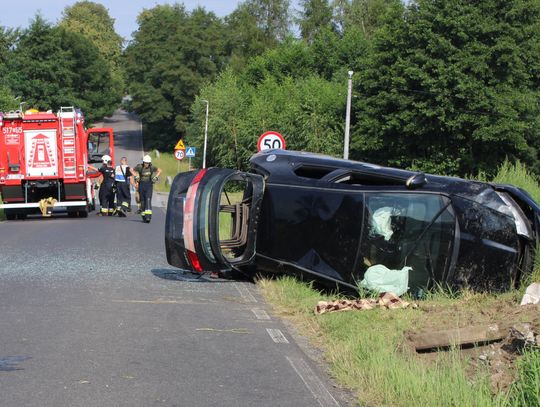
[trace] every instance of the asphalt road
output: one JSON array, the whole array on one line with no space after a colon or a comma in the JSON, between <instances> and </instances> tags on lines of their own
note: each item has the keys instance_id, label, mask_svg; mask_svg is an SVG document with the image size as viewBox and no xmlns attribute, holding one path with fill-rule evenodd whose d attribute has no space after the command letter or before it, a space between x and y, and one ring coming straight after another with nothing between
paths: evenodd
<instances>
[{"instance_id":1,"label":"asphalt road","mask_svg":"<svg viewBox=\"0 0 540 407\"><path fill-rule=\"evenodd\" d=\"M247 282L215 281L204 278L197 279L167 265L163 245L164 208L155 208L152 224L143 224L135 214L125 219L94 216L84 219L62 217L0 223L0 407L55 406L337 406L339 399L323 372L304 352L283 323L272 315L253 284ZM122 137L117 139L117 154L127 154L130 159L140 158L140 135L133 117L118 111L110 122Z\"/></svg>"}]
</instances>

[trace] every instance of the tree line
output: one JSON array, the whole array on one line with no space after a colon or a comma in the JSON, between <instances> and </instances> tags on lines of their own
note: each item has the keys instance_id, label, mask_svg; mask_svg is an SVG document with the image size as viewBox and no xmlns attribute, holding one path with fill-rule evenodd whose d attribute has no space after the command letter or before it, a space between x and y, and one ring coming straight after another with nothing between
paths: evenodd
<instances>
[{"instance_id":1,"label":"tree line","mask_svg":"<svg viewBox=\"0 0 540 407\"><path fill-rule=\"evenodd\" d=\"M24 100L28 107L52 108L71 103L83 108L91 121L112 113L124 95L131 96L125 107L142 117L147 148L171 149L180 136L187 144L202 148L207 100L209 104L208 164L245 169L260 134L271 129L284 134L288 148L338 156L342 154L348 70L354 70L351 133L351 158L382 164L453 175L492 173L505 158L524 161L537 175L540 171L538 152L540 145L540 0L486 0L479 2L452 0L301 0L296 11L287 0L244 0L230 15L221 18L201 7L188 11L183 4L157 5L138 14L138 27L128 44L114 32L114 21L102 5L84 0L66 8L58 24L52 24L37 16L27 29L0 29L0 107L13 107Z\"/></svg>"}]
</instances>

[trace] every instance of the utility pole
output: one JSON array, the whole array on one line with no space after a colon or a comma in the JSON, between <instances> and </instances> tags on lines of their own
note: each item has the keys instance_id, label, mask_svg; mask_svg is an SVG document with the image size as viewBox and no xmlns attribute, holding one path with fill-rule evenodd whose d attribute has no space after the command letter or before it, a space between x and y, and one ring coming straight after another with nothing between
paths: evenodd
<instances>
[{"instance_id":1,"label":"utility pole","mask_svg":"<svg viewBox=\"0 0 540 407\"><path fill-rule=\"evenodd\" d=\"M345 130L344 143L344 151L343 158L348 160L349 156L349 151L350 129L350 118L351 110L352 88L352 77L354 72L352 70L348 72L348 93L347 97L346 116Z\"/></svg>"},{"instance_id":2,"label":"utility pole","mask_svg":"<svg viewBox=\"0 0 540 407\"><path fill-rule=\"evenodd\" d=\"M207 142L208 124L209 104L209 100L203 100L201 101L206 103L206 110L205 129L204 141L203 154L203 169L206 168L206 164L207 146Z\"/></svg>"}]
</instances>

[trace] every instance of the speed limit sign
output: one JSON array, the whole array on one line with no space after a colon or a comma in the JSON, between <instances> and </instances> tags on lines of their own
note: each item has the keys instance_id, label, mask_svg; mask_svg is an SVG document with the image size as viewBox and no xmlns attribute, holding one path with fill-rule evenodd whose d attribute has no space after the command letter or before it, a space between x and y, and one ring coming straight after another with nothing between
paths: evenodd
<instances>
[{"instance_id":1,"label":"speed limit sign","mask_svg":"<svg viewBox=\"0 0 540 407\"><path fill-rule=\"evenodd\" d=\"M258 146L258 152L265 150L272 149L286 149L286 145L284 137L280 133L272 131L270 131L261 135L258 141L257 148Z\"/></svg>"},{"instance_id":2,"label":"speed limit sign","mask_svg":"<svg viewBox=\"0 0 540 407\"><path fill-rule=\"evenodd\" d=\"M178 149L174 151L174 155L177 160L183 160L185 157L185 149Z\"/></svg>"}]
</instances>

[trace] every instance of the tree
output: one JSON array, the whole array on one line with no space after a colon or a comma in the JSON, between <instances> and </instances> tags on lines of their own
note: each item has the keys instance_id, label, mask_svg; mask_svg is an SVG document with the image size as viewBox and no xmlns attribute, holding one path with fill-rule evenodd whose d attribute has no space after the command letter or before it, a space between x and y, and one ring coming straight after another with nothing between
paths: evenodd
<instances>
[{"instance_id":1,"label":"tree","mask_svg":"<svg viewBox=\"0 0 540 407\"><path fill-rule=\"evenodd\" d=\"M328 0L302 0L300 3L302 10L297 21L299 25L302 38L310 43L312 43L322 30L329 28L333 29L333 10Z\"/></svg>"},{"instance_id":2,"label":"tree","mask_svg":"<svg viewBox=\"0 0 540 407\"><path fill-rule=\"evenodd\" d=\"M279 41L284 40L290 33L290 0L248 0L244 3L249 13L255 17L258 27L262 29L268 39Z\"/></svg>"},{"instance_id":3,"label":"tree","mask_svg":"<svg viewBox=\"0 0 540 407\"><path fill-rule=\"evenodd\" d=\"M277 40L269 36L259 27L256 16L251 13L248 5L242 2L232 13L225 18L225 22L227 35L226 50L226 54L230 56L230 64L235 70L239 71L245 67L248 59L261 54L268 49L275 47L277 44Z\"/></svg>"},{"instance_id":4,"label":"tree","mask_svg":"<svg viewBox=\"0 0 540 407\"><path fill-rule=\"evenodd\" d=\"M461 0L419 0L409 5L404 15L396 8L392 19L375 34L373 53L366 68L358 75L356 91L360 96L355 111L358 122L352 135L353 157L367 157L381 163L450 174L493 173L507 155L511 160L520 159L539 172L538 150L540 142L539 104L540 60L540 2L533 0L494 1L472 2Z\"/></svg>"},{"instance_id":5,"label":"tree","mask_svg":"<svg viewBox=\"0 0 540 407\"><path fill-rule=\"evenodd\" d=\"M188 13L183 5L160 5L142 12L138 17L139 29L135 32L133 40L125 51L125 64L129 91L132 97L132 108L142 117L145 127L145 142L148 146L160 148L172 148L174 142L184 134L190 113L190 107L203 84L213 79L226 64L225 45L226 34L224 23L212 13L200 8Z\"/></svg>"},{"instance_id":6,"label":"tree","mask_svg":"<svg viewBox=\"0 0 540 407\"><path fill-rule=\"evenodd\" d=\"M25 102L27 107L34 107L42 110L57 109L61 106L72 105L82 108L89 121L95 120L111 114L119 101L116 94L110 88L111 78L107 65L94 45L83 36L49 24L38 15L27 30L23 31L7 63L8 73L5 79L10 88Z\"/></svg>"},{"instance_id":7,"label":"tree","mask_svg":"<svg viewBox=\"0 0 540 407\"><path fill-rule=\"evenodd\" d=\"M114 19L110 17L108 11L103 5L90 1L77 1L73 6L68 6L64 9L62 18L60 22L60 26L65 29L82 35L93 43L98 49L104 60L109 64L113 81L113 86L120 94L124 91L123 76L120 60L124 40L116 32L114 28Z\"/></svg>"},{"instance_id":8,"label":"tree","mask_svg":"<svg viewBox=\"0 0 540 407\"><path fill-rule=\"evenodd\" d=\"M333 8L334 24L338 31L343 34L349 29L352 28L359 30L367 37L371 37L375 30L384 23L386 14L391 8L402 5L400 0L333 0L332 4Z\"/></svg>"}]
</instances>

